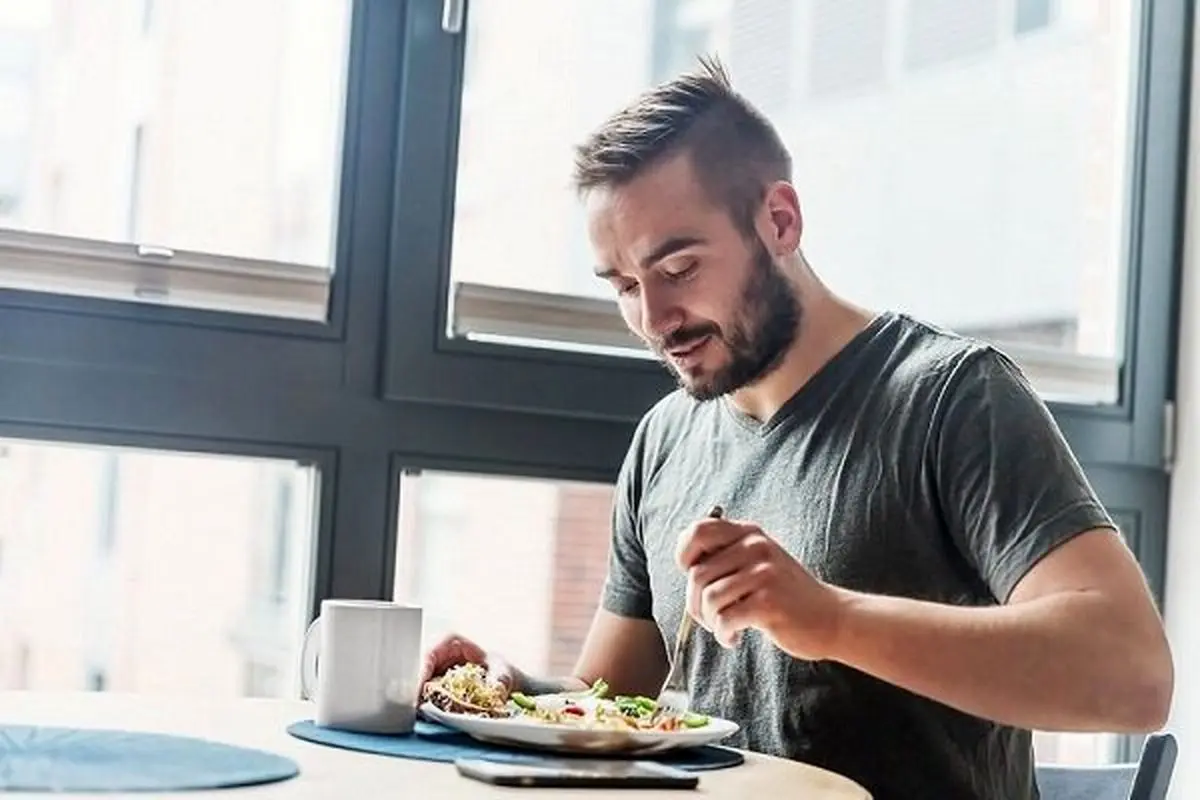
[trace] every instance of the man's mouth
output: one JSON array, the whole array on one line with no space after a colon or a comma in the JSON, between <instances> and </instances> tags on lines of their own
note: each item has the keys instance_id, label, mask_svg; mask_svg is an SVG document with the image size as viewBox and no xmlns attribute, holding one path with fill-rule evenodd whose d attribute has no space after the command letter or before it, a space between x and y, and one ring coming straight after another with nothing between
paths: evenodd
<instances>
[{"instance_id":1,"label":"man's mouth","mask_svg":"<svg viewBox=\"0 0 1200 800\"><path fill-rule=\"evenodd\" d=\"M689 361L693 356L698 356L711 337L710 335L705 335L684 344L667 350L667 354L675 361Z\"/></svg>"}]
</instances>

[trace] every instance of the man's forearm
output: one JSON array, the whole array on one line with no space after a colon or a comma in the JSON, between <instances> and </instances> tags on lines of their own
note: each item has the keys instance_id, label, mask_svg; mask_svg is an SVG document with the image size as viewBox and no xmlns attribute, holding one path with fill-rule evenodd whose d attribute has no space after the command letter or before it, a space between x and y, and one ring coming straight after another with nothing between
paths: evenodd
<instances>
[{"instance_id":1,"label":"man's forearm","mask_svg":"<svg viewBox=\"0 0 1200 800\"><path fill-rule=\"evenodd\" d=\"M1131 643L1121 610L1098 592L1078 591L1000 607L962 607L838 590L843 601L839 630L830 658L960 710L1015 726L1045 730L1105 731L1150 730L1162 725L1170 695L1169 661L1165 671L1158 641Z\"/></svg>"}]
</instances>

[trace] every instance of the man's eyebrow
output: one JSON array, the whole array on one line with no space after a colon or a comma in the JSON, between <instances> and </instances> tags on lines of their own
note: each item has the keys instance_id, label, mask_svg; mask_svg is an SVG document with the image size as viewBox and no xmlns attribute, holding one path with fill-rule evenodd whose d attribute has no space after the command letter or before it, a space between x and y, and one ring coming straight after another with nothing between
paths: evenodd
<instances>
[{"instance_id":1,"label":"man's eyebrow","mask_svg":"<svg viewBox=\"0 0 1200 800\"><path fill-rule=\"evenodd\" d=\"M664 241L642 259L640 263L642 269L648 270L661 260L680 251L696 245L705 243L704 239L698 236L683 235L671 237ZM604 279L616 277L621 274L618 269L597 265L594 269L595 276Z\"/></svg>"},{"instance_id":2,"label":"man's eyebrow","mask_svg":"<svg viewBox=\"0 0 1200 800\"><path fill-rule=\"evenodd\" d=\"M705 240L698 236L682 235L669 238L655 248L641 260L641 267L647 270L663 259L680 251L699 244L703 244Z\"/></svg>"},{"instance_id":3,"label":"man's eyebrow","mask_svg":"<svg viewBox=\"0 0 1200 800\"><path fill-rule=\"evenodd\" d=\"M598 266L594 267L594 273L598 278L605 279L616 277L620 274L615 268L602 266Z\"/></svg>"}]
</instances>

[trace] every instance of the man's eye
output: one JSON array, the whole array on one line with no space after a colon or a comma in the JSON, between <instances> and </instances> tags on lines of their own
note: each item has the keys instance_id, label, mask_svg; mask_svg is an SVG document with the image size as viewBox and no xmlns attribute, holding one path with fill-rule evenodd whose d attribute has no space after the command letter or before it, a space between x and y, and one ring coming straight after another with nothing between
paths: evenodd
<instances>
[{"instance_id":1,"label":"man's eye","mask_svg":"<svg viewBox=\"0 0 1200 800\"><path fill-rule=\"evenodd\" d=\"M624 296L636 293L639 284L635 281L629 281L627 282L616 283L615 287L618 294Z\"/></svg>"},{"instance_id":2,"label":"man's eye","mask_svg":"<svg viewBox=\"0 0 1200 800\"><path fill-rule=\"evenodd\" d=\"M698 259L690 259L676 267L666 270L666 274L673 279L679 279L687 277L693 273L698 266Z\"/></svg>"}]
</instances>

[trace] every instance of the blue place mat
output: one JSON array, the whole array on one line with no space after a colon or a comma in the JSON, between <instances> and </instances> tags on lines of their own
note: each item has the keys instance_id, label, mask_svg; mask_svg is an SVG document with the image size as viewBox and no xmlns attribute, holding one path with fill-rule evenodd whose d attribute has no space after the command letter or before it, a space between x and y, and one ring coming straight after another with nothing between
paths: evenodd
<instances>
[{"instance_id":1,"label":"blue place mat","mask_svg":"<svg viewBox=\"0 0 1200 800\"><path fill-rule=\"evenodd\" d=\"M118 730L63 728L0 724L0 790L13 791L127 792L225 788L275 782L295 777L300 771L295 762L277 755L194 738Z\"/></svg>"},{"instance_id":2,"label":"blue place mat","mask_svg":"<svg viewBox=\"0 0 1200 800\"><path fill-rule=\"evenodd\" d=\"M397 757L450 763L461 758L479 758L508 763L535 763L547 757L529 751L478 741L462 733L436 723L418 720L412 735L382 735L352 732L318 726L311 720L302 720L287 727L288 733L306 741L353 750ZM741 752L723 747L707 745L659 753L633 756L640 760L651 760L691 771L715 770L740 765L745 761ZM569 758L574 756L555 753L553 758ZM577 757L588 758L598 757L585 755Z\"/></svg>"}]
</instances>

